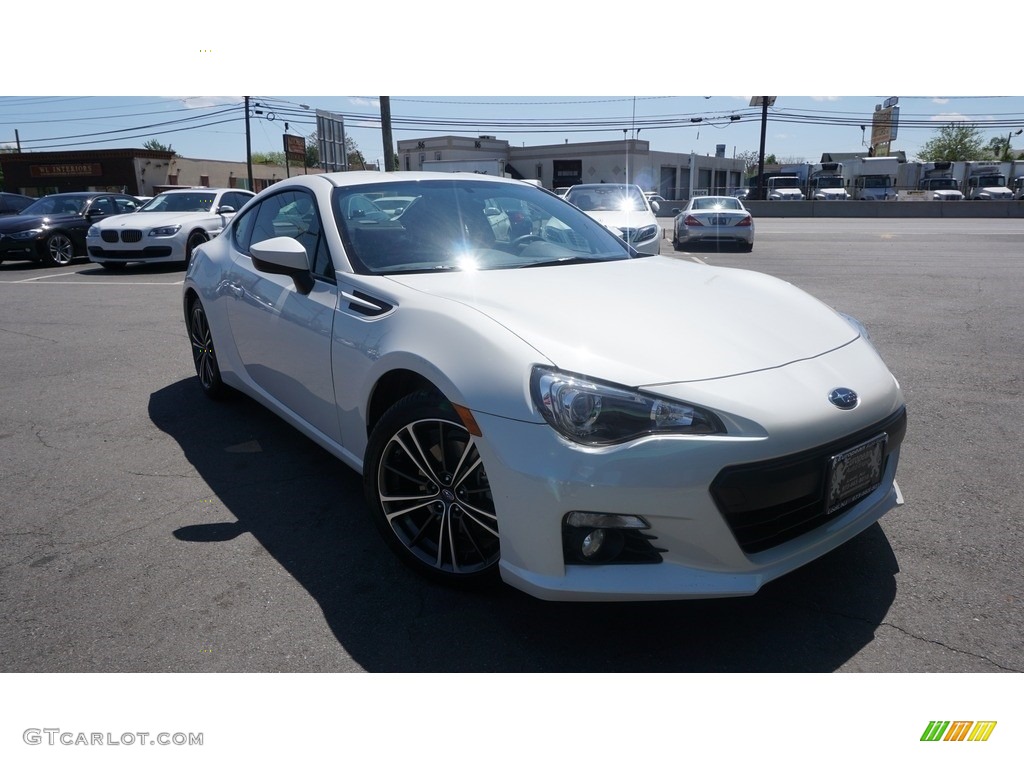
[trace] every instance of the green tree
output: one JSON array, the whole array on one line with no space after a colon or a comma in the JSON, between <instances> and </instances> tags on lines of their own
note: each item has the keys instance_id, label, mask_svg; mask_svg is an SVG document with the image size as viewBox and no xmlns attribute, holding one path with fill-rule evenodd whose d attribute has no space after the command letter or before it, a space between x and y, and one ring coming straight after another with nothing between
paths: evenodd
<instances>
[{"instance_id":1,"label":"green tree","mask_svg":"<svg viewBox=\"0 0 1024 768\"><path fill-rule=\"evenodd\" d=\"M744 174L756 173L759 161L759 152L754 150L750 150L737 153L736 158L742 160L744 163Z\"/></svg>"},{"instance_id":2,"label":"green tree","mask_svg":"<svg viewBox=\"0 0 1024 768\"><path fill-rule=\"evenodd\" d=\"M278 152L252 152L251 159L254 164L278 165L285 166L285 154L282 150Z\"/></svg>"},{"instance_id":3,"label":"green tree","mask_svg":"<svg viewBox=\"0 0 1024 768\"><path fill-rule=\"evenodd\" d=\"M980 130L976 125L963 123L950 123L939 128L936 136L925 143L918 154L918 159L925 162L946 161L959 161L981 159L985 154L985 144Z\"/></svg>"},{"instance_id":4,"label":"green tree","mask_svg":"<svg viewBox=\"0 0 1024 768\"><path fill-rule=\"evenodd\" d=\"M354 139L350 136L346 136L345 141L345 146L348 159L349 170L364 170L366 167L365 158L359 149Z\"/></svg>"},{"instance_id":5,"label":"green tree","mask_svg":"<svg viewBox=\"0 0 1024 768\"><path fill-rule=\"evenodd\" d=\"M986 146L986 150L991 157L998 161L1011 161L1015 159L1019 159L1021 153L1015 152L1012 148L1012 139L1015 134L1012 131L1007 137L999 136L991 138ZM1018 130L1017 134L1021 133Z\"/></svg>"},{"instance_id":6,"label":"green tree","mask_svg":"<svg viewBox=\"0 0 1024 768\"><path fill-rule=\"evenodd\" d=\"M319 149L316 131L306 140L305 151L305 166L309 168L314 168L319 167L320 163Z\"/></svg>"},{"instance_id":7,"label":"green tree","mask_svg":"<svg viewBox=\"0 0 1024 768\"><path fill-rule=\"evenodd\" d=\"M171 145L166 145L155 139L150 139L143 144L143 148L154 151L170 152L177 157L178 153L174 151Z\"/></svg>"}]
</instances>

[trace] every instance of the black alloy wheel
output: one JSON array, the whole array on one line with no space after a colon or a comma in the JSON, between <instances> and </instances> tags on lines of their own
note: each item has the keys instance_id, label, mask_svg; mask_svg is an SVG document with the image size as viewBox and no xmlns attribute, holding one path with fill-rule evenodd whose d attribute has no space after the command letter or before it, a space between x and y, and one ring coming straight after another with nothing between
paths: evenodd
<instances>
[{"instance_id":1,"label":"black alloy wheel","mask_svg":"<svg viewBox=\"0 0 1024 768\"><path fill-rule=\"evenodd\" d=\"M220 399L226 395L228 390L221 377L209 323L201 302L197 298L192 301L189 310L188 327L193 359L198 379L203 392L212 399Z\"/></svg>"},{"instance_id":2,"label":"black alloy wheel","mask_svg":"<svg viewBox=\"0 0 1024 768\"><path fill-rule=\"evenodd\" d=\"M473 439L449 403L437 395L419 391L397 402L381 419L371 436L364 468L364 490L375 524L391 548L412 568L434 579L452 586L475 586L496 581L500 553L497 517L485 469Z\"/></svg>"}]
</instances>

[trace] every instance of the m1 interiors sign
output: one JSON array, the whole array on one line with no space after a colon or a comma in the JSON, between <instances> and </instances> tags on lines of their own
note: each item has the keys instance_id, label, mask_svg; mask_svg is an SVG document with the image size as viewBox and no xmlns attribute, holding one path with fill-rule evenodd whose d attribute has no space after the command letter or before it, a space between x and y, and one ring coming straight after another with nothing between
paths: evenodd
<instances>
[{"instance_id":1,"label":"m1 interiors sign","mask_svg":"<svg viewBox=\"0 0 1024 768\"><path fill-rule=\"evenodd\" d=\"M34 178L59 178L93 176L102 176L102 165L98 163L64 163L60 164L42 164L30 166L30 176Z\"/></svg>"}]
</instances>

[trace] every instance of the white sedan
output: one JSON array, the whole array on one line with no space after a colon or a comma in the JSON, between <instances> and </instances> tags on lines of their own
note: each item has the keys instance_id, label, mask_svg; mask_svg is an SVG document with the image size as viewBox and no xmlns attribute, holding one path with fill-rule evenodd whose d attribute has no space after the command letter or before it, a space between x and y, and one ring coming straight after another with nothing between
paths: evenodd
<instances>
[{"instance_id":1,"label":"white sedan","mask_svg":"<svg viewBox=\"0 0 1024 768\"><path fill-rule=\"evenodd\" d=\"M660 252L662 230L656 218L659 207L657 203L651 203L637 185L627 184L600 183L575 185L564 195L568 201L619 234L628 243L641 253L656 255Z\"/></svg>"},{"instance_id":2,"label":"white sedan","mask_svg":"<svg viewBox=\"0 0 1024 768\"><path fill-rule=\"evenodd\" d=\"M894 479L907 420L902 392L860 324L787 283L763 274L656 256L644 256L565 200L530 184L475 174L351 172L300 176L272 185L241 211L221 236L197 248L183 284L183 311L200 387L216 400L236 389L257 400L362 476L369 513L387 544L412 568L449 584L477 584L500 579L536 597L554 600L652 600L747 595L861 533L902 500ZM530 214L530 232L497 234L487 218L494 199L519 199ZM399 217L347 217L351 199L378 195L413 198Z\"/></svg>"},{"instance_id":3,"label":"white sedan","mask_svg":"<svg viewBox=\"0 0 1024 768\"><path fill-rule=\"evenodd\" d=\"M753 250L755 228L752 215L738 198L730 196L697 196L690 199L685 207L676 213L673 224L672 244L675 250L680 251L695 245L735 245L748 252Z\"/></svg>"},{"instance_id":4,"label":"white sedan","mask_svg":"<svg viewBox=\"0 0 1024 768\"><path fill-rule=\"evenodd\" d=\"M130 263L188 263L196 246L218 235L230 219L255 194L246 190L223 188L191 188L165 191L153 197L136 212L109 217L91 226L86 237L87 252L90 260L108 269L119 269Z\"/></svg>"}]
</instances>

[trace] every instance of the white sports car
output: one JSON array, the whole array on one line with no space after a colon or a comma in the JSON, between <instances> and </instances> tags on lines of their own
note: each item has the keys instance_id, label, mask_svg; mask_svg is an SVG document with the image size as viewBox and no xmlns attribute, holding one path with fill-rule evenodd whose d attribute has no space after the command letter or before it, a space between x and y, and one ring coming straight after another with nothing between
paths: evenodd
<instances>
[{"instance_id":1,"label":"white sports car","mask_svg":"<svg viewBox=\"0 0 1024 768\"><path fill-rule=\"evenodd\" d=\"M640 254L576 207L534 185L476 174L352 172L294 177L264 190L241 211L221 236L197 248L183 284L183 308L199 383L212 399L238 389L274 412L363 476L368 509L386 542L412 567L448 583L472 584L500 578L534 596L556 600L652 600L746 595L856 536L902 500L894 479L907 420L901 390L859 324L799 290L764 274ZM519 199L531 216L528 233L493 229L486 213L494 200ZM396 217L361 216L353 198L381 196L412 198Z\"/></svg>"},{"instance_id":2,"label":"white sports car","mask_svg":"<svg viewBox=\"0 0 1024 768\"><path fill-rule=\"evenodd\" d=\"M254 193L242 189L192 188L169 190L154 196L136 212L109 217L91 226L86 235L87 252L90 260L108 269L119 269L130 263L188 263L196 246L218 235L236 211L253 197Z\"/></svg>"}]
</instances>

